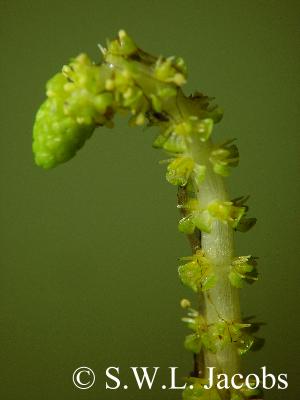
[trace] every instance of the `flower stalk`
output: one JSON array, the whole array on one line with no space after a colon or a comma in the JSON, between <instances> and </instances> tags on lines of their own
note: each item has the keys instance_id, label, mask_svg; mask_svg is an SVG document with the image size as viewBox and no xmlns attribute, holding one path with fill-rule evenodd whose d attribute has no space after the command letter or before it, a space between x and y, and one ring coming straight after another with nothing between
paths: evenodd
<instances>
[{"instance_id":1,"label":"flower stalk","mask_svg":"<svg viewBox=\"0 0 300 400\"><path fill-rule=\"evenodd\" d=\"M238 400L257 397L257 389L249 390L242 383L239 390L216 387L205 391L208 375L206 367L215 367L215 374L226 374L230 377L240 372L240 357L252 347L254 339L251 335L251 324L241 320L239 290L245 282L252 282L257 279L254 259L250 256L236 257L234 251L234 230L246 231L254 225L256 219L245 216L249 208L245 205L247 198L242 197L231 200L226 190L224 178L230 173L230 169L238 164L238 150L231 140L216 146L211 137L214 125L222 119L222 111L211 103L211 99L198 92L187 98L180 87L186 82L186 67L184 61L177 57L156 57L142 51L124 31L120 31L117 40L108 42L106 48L100 46L103 58L102 63L94 64L86 55L81 54L67 65L47 83L47 98L37 113L33 134L33 149L37 165L49 169L72 158L98 126L113 127L113 117L117 112L130 114L129 125L139 125L155 126L159 128L159 134L152 146L165 150L168 154L166 177L167 181L178 187L178 207L182 214L177 228L188 236L192 250L192 256L183 257L178 271L181 282L196 292L201 304L198 310L193 309L189 300L184 299L181 304L187 311L187 315L183 320L192 331L185 339L185 347L192 352L195 362L193 374L186 380L193 385L183 392L184 400L208 399L213 400L223 399Z\"/></svg>"}]
</instances>

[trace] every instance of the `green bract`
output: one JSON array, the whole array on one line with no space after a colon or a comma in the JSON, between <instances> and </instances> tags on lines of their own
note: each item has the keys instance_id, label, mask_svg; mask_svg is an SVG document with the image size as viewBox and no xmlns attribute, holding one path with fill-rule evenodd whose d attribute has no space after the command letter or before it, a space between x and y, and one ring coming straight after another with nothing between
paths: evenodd
<instances>
[{"instance_id":1,"label":"green bract","mask_svg":"<svg viewBox=\"0 0 300 400\"><path fill-rule=\"evenodd\" d=\"M256 223L256 218L251 217L247 217L247 213L249 209L249 207L245 204L249 198L249 196L242 196L232 200L232 202L235 206L244 208L244 213L235 228L238 231L242 232L246 232L253 227Z\"/></svg>"},{"instance_id":2,"label":"green bract","mask_svg":"<svg viewBox=\"0 0 300 400\"><path fill-rule=\"evenodd\" d=\"M232 262L229 274L229 279L232 285L238 288L243 288L243 282L245 281L249 283L252 283L258 279L257 277L256 262L255 258L249 255L250 256L244 256L236 257Z\"/></svg>"},{"instance_id":3,"label":"green bract","mask_svg":"<svg viewBox=\"0 0 300 400\"><path fill-rule=\"evenodd\" d=\"M214 172L223 176L228 176L230 172L230 167L234 167L238 165L239 159L239 155L238 150L236 145L232 144L231 145L232 141L229 141L218 147L212 151L210 157L210 161L213 165Z\"/></svg>"},{"instance_id":4,"label":"green bract","mask_svg":"<svg viewBox=\"0 0 300 400\"><path fill-rule=\"evenodd\" d=\"M178 271L182 283L190 287L195 292L201 291L205 291L211 288L215 285L216 278L213 272L213 268L211 264L204 254L202 250L198 250L194 256L182 258L181 260L190 261L185 264L180 266Z\"/></svg>"}]
</instances>

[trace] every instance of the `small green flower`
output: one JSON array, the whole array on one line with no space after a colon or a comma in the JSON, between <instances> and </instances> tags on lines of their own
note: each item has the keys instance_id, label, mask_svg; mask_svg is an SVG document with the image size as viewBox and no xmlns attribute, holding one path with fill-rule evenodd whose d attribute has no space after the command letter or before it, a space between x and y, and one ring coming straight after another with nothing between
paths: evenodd
<instances>
[{"instance_id":1,"label":"small green flower","mask_svg":"<svg viewBox=\"0 0 300 400\"><path fill-rule=\"evenodd\" d=\"M182 186L186 185L190 176L193 171L195 163L193 159L191 157L181 156L172 160L169 164L167 168L166 178L168 182L174 185Z\"/></svg>"},{"instance_id":2,"label":"small green flower","mask_svg":"<svg viewBox=\"0 0 300 400\"><path fill-rule=\"evenodd\" d=\"M196 199L191 199L187 204L180 206L187 211L187 215L179 221L179 231L184 232L182 233L190 234L194 232L195 228L208 233L211 231L213 220L217 219L225 224L229 224L230 226L234 228L237 226L245 211L245 207L236 207L233 202L225 201L214 201L208 204L207 207L201 208L201 207Z\"/></svg>"},{"instance_id":3,"label":"small green flower","mask_svg":"<svg viewBox=\"0 0 300 400\"><path fill-rule=\"evenodd\" d=\"M239 159L239 153L236 145L232 144L231 145L232 141L229 141L214 149L211 153L209 161L213 164L213 168L214 172L223 176L228 176L230 172L230 167L234 167L238 165Z\"/></svg>"},{"instance_id":4,"label":"small green flower","mask_svg":"<svg viewBox=\"0 0 300 400\"><path fill-rule=\"evenodd\" d=\"M174 125L174 131L179 135L186 136L184 137L190 136L194 134L203 142L207 141L211 134L213 129L213 120L209 118L200 119L199 117L195 116L190 116L181 122Z\"/></svg>"},{"instance_id":5,"label":"small green flower","mask_svg":"<svg viewBox=\"0 0 300 400\"><path fill-rule=\"evenodd\" d=\"M229 331L228 326L226 321L220 321L213 324L209 325L207 330L202 336L202 341L205 348L214 353L223 349L228 344L231 342L230 332Z\"/></svg>"},{"instance_id":6,"label":"small green flower","mask_svg":"<svg viewBox=\"0 0 300 400\"><path fill-rule=\"evenodd\" d=\"M168 59L159 58L156 62L154 69L154 77L162 82L173 83L177 86L182 86L186 81L186 67L184 62L182 58L169 57Z\"/></svg>"},{"instance_id":7,"label":"small green flower","mask_svg":"<svg viewBox=\"0 0 300 400\"><path fill-rule=\"evenodd\" d=\"M105 54L107 52L118 55L125 56L130 56L137 52L138 49L131 37L127 35L127 34L124 30L120 30L118 34L118 38L117 39L107 43L107 50L105 50Z\"/></svg>"},{"instance_id":8,"label":"small green flower","mask_svg":"<svg viewBox=\"0 0 300 400\"><path fill-rule=\"evenodd\" d=\"M229 279L232 285L238 288L243 288L243 282L252 283L258 279L257 276L258 275L256 267L257 263L255 258L249 255L250 256L242 256L234 258L231 264L229 275Z\"/></svg>"},{"instance_id":9,"label":"small green flower","mask_svg":"<svg viewBox=\"0 0 300 400\"><path fill-rule=\"evenodd\" d=\"M185 257L180 260L187 261L188 262L180 266L178 270L180 278L183 284L189 287L196 292L201 291L205 291L210 289L214 286L216 282L216 278L214 273L212 265L209 261L205 256L202 250L197 250L196 254L190 257Z\"/></svg>"},{"instance_id":10,"label":"small green flower","mask_svg":"<svg viewBox=\"0 0 300 400\"><path fill-rule=\"evenodd\" d=\"M245 207L239 207L235 206L233 202L227 201L217 201L217 200L210 203L207 207L207 209L212 217L217 219L227 224L228 223L234 229L238 224L245 212Z\"/></svg>"},{"instance_id":11,"label":"small green flower","mask_svg":"<svg viewBox=\"0 0 300 400\"><path fill-rule=\"evenodd\" d=\"M186 234L192 234L196 228L202 231L210 233L211 228L213 219L207 209L203 208L204 209L200 208L199 204L197 199L190 199L187 203L183 205L179 205L178 208L183 208L187 214L187 215L180 220L178 226L179 231Z\"/></svg>"}]
</instances>

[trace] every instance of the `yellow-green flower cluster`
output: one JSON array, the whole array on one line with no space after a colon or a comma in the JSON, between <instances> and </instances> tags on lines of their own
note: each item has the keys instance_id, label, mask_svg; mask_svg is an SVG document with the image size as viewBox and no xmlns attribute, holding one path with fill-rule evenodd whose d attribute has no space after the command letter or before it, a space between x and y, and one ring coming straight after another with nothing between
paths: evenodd
<instances>
[{"instance_id":1,"label":"yellow-green flower cluster","mask_svg":"<svg viewBox=\"0 0 300 400\"><path fill-rule=\"evenodd\" d=\"M182 58L171 57L166 59L151 56L141 51L124 31L120 31L117 39L108 43L107 49L101 48L105 62L98 64L93 63L86 54L81 54L62 68L62 72L55 75L47 84L47 99L41 107L37 114L33 134L34 139L33 148L36 163L43 168L50 168L70 159L91 135L96 126L104 125L111 127L115 112L129 111L131 115L130 125L142 125L157 118L164 118L163 103L176 95L178 87L184 83L186 78L186 68ZM111 59L122 64L120 68L116 67L112 68ZM173 146L169 140L170 148Z\"/></svg>"},{"instance_id":2,"label":"yellow-green flower cluster","mask_svg":"<svg viewBox=\"0 0 300 400\"><path fill-rule=\"evenodd\" d=\"M192 157L182 155L172 159L167 168L166 178L168 182L174 185L179 186L186 186L190 178L193 177L199 184L205 179L205 175L206 167L201 165L197 164Z\"/></svg>"},{"instance_id":3,"label":"yellow-green flower cluster","mask_svg":"<svg viewBox=\"0 0 300 400\"><path fill-rule=\"evenodd\" d=\"M252 325L249 323L244 323L232 321L226 321L221 319L214 323L208 324L203 316L189 306L187 316L182 319L193 332L186 336L184 344L186 349L196 354L200 352L203 347L210 352L215 353L224 349L229 343L236 343L239 354L242 355L246 354L252 347L255 341L255 337L251 335Z\"/></svg>"},{"instance_id":4,"label":"yellow-green flower cluster","mask_svg":"<svg viewBox=\"0 0 300 400\"><path fill-rule=\"evenodd\" d=\"M116 70L112 71L110 78L106 81L105 86L106 90L109 91L115 102L118 111L129 111L132 115L131 124L140 125L145 124L145 114L149 108L149 104L146 99L143 93L142 89L137 86L134 81L133 75L129 67L121 70Z\"/></svg>"},{"instance_id":5,"label":"yellow-green flower cluster","mask_svg":"<svg viewBox=\"0 0 300 400\"><path fill-rule=\"evenodd\" d=\"M211 231L213 222L214 220L218 220L225 224L229 224L232 228L236 228L245 212L245 207L236 207L233 202L221 201L216 200L210 203L205 207L201 208L198 201L195 199L190 199L185 205L178 206L186 210L188 215L181 219L178 226L180 231L187 234L190 234L194 232L195 228L208 233Z\"/></svg>"}]
</instances>

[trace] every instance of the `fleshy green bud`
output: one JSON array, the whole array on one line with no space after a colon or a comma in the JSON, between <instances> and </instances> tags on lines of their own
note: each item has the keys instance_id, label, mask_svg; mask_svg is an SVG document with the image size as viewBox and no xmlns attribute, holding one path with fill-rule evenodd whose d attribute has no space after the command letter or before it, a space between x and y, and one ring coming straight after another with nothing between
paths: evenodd
<instances>
[{"instance_id":1,"label":"fleshy green bud","mask_svg":"<svg viewBox=\"0 0 300 400\"><path fill-rule=\"evenodd\" d=\"M65 162L74 156L77 151L82 147L84 143L91 135L94 129L94 125L79 124L73 119L65 114L63 110L63 100L49 98L44 102L37 113L33 133L33 149L35 156L35 161L37 165L47 169L54 167L59 164Z\"/></svg>"},{"instance_id":2,"label":"fleshy green bud","mask_svg":"<svg viewBox=\"0 0 300 400\"><path fill-rule=\"evenodd\" d=\"M105 89L105 83L110 73L105 66L97 66L92 63L86 54L81 54L71 61L69 65L64 66L61 73L56 74L53 78L48 81L46 88L48 98L42 105L37 113L34 126L33 139L34 139L33 148L36 164L46 169L51 168L72 158L85 142L91 135L96 125L108 125L113 115L114 110L114 98L112 94Z\"/></svg>"}]
</instances>

